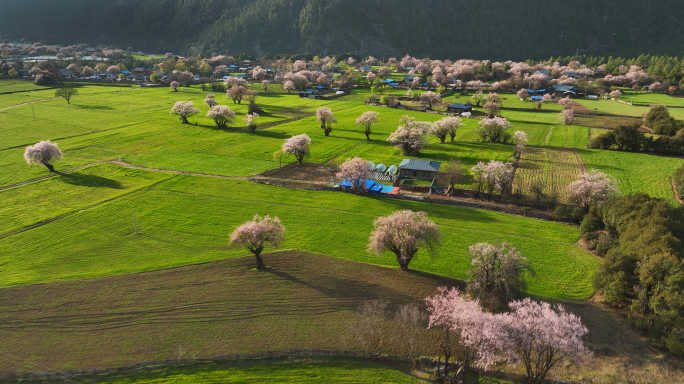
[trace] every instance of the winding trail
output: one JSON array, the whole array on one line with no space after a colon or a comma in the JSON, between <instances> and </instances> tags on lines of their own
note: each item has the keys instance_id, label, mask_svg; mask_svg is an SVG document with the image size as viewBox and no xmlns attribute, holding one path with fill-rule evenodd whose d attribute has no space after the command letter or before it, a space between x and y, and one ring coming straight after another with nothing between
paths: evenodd
<instances>
[{"instance_id":1,"label":"winding trail","mask_svg":"<svg viewBox=\"0 0 684 384\"><path fill-rule=\"evenodd\" d=\"M545 145L547 145L548 146L550 138L552 134L555 127L556 126L551 126L551 127L548 134L545 139Z\"/></svg>"}]
</instances>

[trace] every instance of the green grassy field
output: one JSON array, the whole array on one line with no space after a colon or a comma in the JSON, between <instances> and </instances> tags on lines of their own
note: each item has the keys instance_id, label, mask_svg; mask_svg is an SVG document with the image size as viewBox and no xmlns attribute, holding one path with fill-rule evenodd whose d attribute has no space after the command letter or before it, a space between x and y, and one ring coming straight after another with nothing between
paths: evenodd
<instances>
[{"instance_id":1,"label":"green grassy field","mask_svg":"<svg viewBox=\"0 0 684 384\"><path fill-rule=\"evenodd\" d=\"M588 171L592 169L597 169L614 177L619 181L618 187L622 194L628 194L640 192L646 193L653 197L658 197L675 204L673 192L670 181L676 171L684 162L681 158L662 156L651 154L587 149L580 149L579 152Z\"/></svg>"},{"instance_id":2,"label":"green grassy field","mask_svg":"<svg viewBox=\"0 0 684 384\"><path fill-rule=\"evenodd\" d=\"M394 267L396 263L389 254L382 258L368 254L365 247L375 219L399 209L425 210L444 232L444 244L440 255L432 257L422 253L410 266L415 269L461 279L466 278L469 267L468 246L481 241L512 243L520 249L537 271L538 278L529 281L529 292L547 296L578 299L592 296L591 277L600 261L575 245L578 236L575 227L485 211L374 197L363 197L337 192L295 190L243 182L191 176L178 176L138 192L129 193L104 205L95 206L40 227L5 238L0 243L0 263L6 264L4 286L32 284L139 272L245 255L245 250L227 246L227 236L233 228L257 214L269 214L279 216L288 229L288 238L283 247L303 249L345 259ZM27 200L45 195L39 182L6 191ZM11 232L33 222L28 218L21 222L3 227L5 232ZM45 207L62 198L64 192L44 197ZM133 234L133 209L140 234ZM71 193L78 200L77 185ZM58 188L73 188L60 183ZM32 221L44 220L42 215ZM56 185L61 180L49 180ZM70 177L79 177L76 171ZM88 171L97 174L105 171Z\"/></svg>"},{"instance_id":3,"label":"green grassy field","mask_svg":"<svg viewBox=\"0 0 684 384\"><path fill-rule=\"evenodd\" d=\"M652 105L655 104L669 106L684 106L684 98L671 96L666 94L652 93L640 91L622 90L623 94L619 99L625 102L634 103L635 105L642 104Z\"/></svg>"},{"instance_id":4,"label":"green grassy field","mask_svg":"<svg viewBox=\"0 0 684 384\"><path fill-rule=\"evenodd\" d=\"M406 366L391 366L356 360L338 360L330 359L322 362L305 363L266 363L226 368L206 367L175 368L156 373L139 375L124 375L96 382L116 384L151 383L166 384L217 383L251 383L258 382L281 383L322 383L326 382L345 383L428 383L432 381L425 379L420 379L410 374Z\"/></svg>"}]
</instances>

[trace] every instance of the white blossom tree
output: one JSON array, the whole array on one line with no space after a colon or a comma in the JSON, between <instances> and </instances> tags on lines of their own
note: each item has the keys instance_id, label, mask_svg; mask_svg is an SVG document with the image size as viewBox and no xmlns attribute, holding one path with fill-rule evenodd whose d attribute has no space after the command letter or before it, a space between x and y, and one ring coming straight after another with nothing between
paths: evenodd
<instances>
[{"instance_id":1,"label":"white blossom tree","mask_svg":"<svg viewBox=\"0 0 684 384\"><path fill-rule=\"evenodd\" d=\"M28 165L35 164L47 167L50 172L55 172L53 162L61 160L63 154L56 143L52 143L48 140L44 140L32 146L28 146L25 150L24 157Z\"/></svg>"},{"instance_id":2,"label":"white blossom tree","mask_svg":"<svg viewBox=\"0 0 684 384\"><path fill-rule=\"evenodd\" d=\"M263 217L256 215L253 220L245 223L240 226L233 231L230 236L230 243L246 247L255 257L257 270L263 270L265 266L260 254L268 242L272 248L277 248L284 239L285 235L285 228L277 217L272 218L267 215Z\"/></svg>"},{"instance_id":3,"label":"white blossom tree","mask_svg":"<svg viewBox=\"0 0 684 384\"><path fill-rule=\"evenodd\" d=\"M367 161L359 157L348 158L344 163L340 165L340 170L337 176L350 182L354 191L359 192L363 189L362 179L365 179L372 170L371 164Z\"/></svg>"},{"instance_id":4,"label":"white blossom tree","mask_svg":"<svg viewBox=\"0 0 684 384\"><path fill-rule=\"evenodd\" d=\"M189 123L187 119L190 116L200 113L200 109L194 108L194 101L178 101L173 106L170 113L174 114L179 116L183 124L187 124Z\"/></svg>"},{"instance_id":5,"label":"white blossom tree","mask_svg":"<svg viewBox=\"0 0 684 384\"><path fill-rule=\"evenodd\" d=\"M393 252L402 271L408 271L408 265L422 246L430 252L434 252L440 241L441 234L436 224L428 219L426 212L414 212L410 210L402 210L385 217L380 217L374 223L374 230L369 238L368 251L381 256L387 250Z\"/></svg>"},{"instance_id":6,"label":"white blossom tree","mask_svg":"<svg viewBox=\"0 0 684 384\"><path fill-rule=\"evenodd\" d=\"M402 149L403 153L407 155L414 153L418 153L422 147L426 146L429 142L426 136L427 133L431 127L431 123L427 122L415 121L414 117L404 116L400 120L403 125L399 126L397 130L390 135L387 141L395 145L396 148Z\"/></svg>"},{"instance_id":7,"label":"white blossom tree","mask_svg":"<svg viewBox=\"0 0 684 384\"><path fill-rule=\"evenodd\" d=\"M568 191L570 201L587 211L592 204L602 204L611 197L620 194L617 184L617 180L611 176L594 169L589 172L582 174L579 179L569 184Z\"/></svg>"},{"instance_id":8,"label":"white blossom tree","mask_svg":"<svg viewBox=\"0 0 684 384\"><path fill-rule=\"evenodd\" d=\"M297 160L299 164L302 164L303 160L309 153L309 147L311 140L308 135L304 134L299 135L290 137L291 138L286 139L282 147L283 152L290 155L294 156Z\"/></svg>"},{"instance_id":9,"label":"white blossom tree","mask_svg":"<svg viewBox=\"0 0 684 384\"><path fill-rule=\"evenodd\" d=\"M219 128L227 128L227 123L233 123L235 116L235 111L230 110L229 106L215 105L207 112L206 116L212 119Z\"/></svg>"},{"instance_id":10,"label":"white blossom tree","mask_svg":"<svg viewBox=\"0 0 684 384\"><path fill-rule=\"evenodd\" d=\"M510 163L506 163L496 160L492 160L488 163L480 162L475 166L470 169L475 179L478 195L486 191L490 200L494 190L499 191L502 195L508 190L512 183L513 179L513 174Z\"/></svg>"},{"instance_id":11,"label":"white blossom tree","mask_svg":"<svg viewBox=\"0 0 684 384\"><path fill-rule=\"evenodd\" d=\"M451 141L455 141L454 140L457 128L465 126L460 118L454 117L445 117L433 123L431 127L428 132L432 136L439 138L440 143L444 143L446 139L447 135L451 136Z\"/></svg>"},{"instance_id":12,"label":"white blossom tree","mask_svg":"<svg viewBox=\"0 0 684 384\"><path fill-rule=\"evenodd\" d=\"M479 123L480 126L475 130L482 140L483 141L497 142L502 141L506 137L505 135L506 131L512 127L510 123L506 118L500 117L490 117L482 120Z\"/></svg>"},{"instance_id":13,"label":"white blossom tree","mask_svg":"<svg viewBox=\"0 0 684 384\"><path fill-rule=\"evenodd\" d=\"M373 125L377 124L378 120L377 119L379 113L374 111L365 111L360 117L356 119L356 125L360 125L364 127L364 133L368 141L370 141L370 136Z\"/></svg>"},{"instance_id":14,"label":"white blossom tree","mask_svg":"<svg viewBox=\"0 0 684 384\"><path fill-rule=\"evenodd\" d=\"M513 140L515 144L514 155L515 158L519 160L522 154L525 145L528 141L528 135L523 131L516 131L513 136Z\"/></svg>"}]
</instances>

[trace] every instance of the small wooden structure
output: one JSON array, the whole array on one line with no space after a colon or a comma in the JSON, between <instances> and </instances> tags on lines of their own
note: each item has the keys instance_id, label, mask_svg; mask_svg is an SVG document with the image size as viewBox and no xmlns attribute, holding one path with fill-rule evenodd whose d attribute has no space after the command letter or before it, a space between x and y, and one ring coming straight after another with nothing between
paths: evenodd
<instances>
[{"instance_id":1,"label":"small wooden structure","mask_svg":"<svg viewBox=\"0 0 684 384\"><path fill-rule=\"evenodd\" d=\"M465 112L470 112L471 114L473 110L473 106L468 104L455 103L448 106L447 109L448 112L453 113L461 114Z\"/></svg>"},{"instance_id":2,"label":"small wooden structure","mask_svg":"<svg viewBox=\"0 0 684 384\"><path fill-rule=\"evenodd\" d=\"M429 161L430 160L407 159L403 159L398 168L400 177L430 180L434 179L438 174L441 162Z\"/></svg>"}]
</instances>

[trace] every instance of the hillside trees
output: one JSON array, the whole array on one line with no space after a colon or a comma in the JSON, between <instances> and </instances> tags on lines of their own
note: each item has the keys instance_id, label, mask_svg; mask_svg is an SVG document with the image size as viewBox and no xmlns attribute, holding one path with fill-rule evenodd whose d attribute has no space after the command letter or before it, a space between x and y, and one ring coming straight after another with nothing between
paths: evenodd
<instances>
[{"instance_id":1,"label":"hillside trees","mask_svg":"<svg viewBox=\"0 0 684 384\"><path fill-rule=\"evenodd\" d=\"M63 155L57 144L53 143L47 140L38 143L32 146L28 146L25 150L24 155L27 164L32 165L30 164L42 165L48 168L51 172L55 172L53 162L61 160Z\"/></svg>"},{"instance_id":2,"label":"hillside trees","mask_svg":"<svg viewBox=\"0 0 684 384\"><path fill-rule=\"evenodd\" d=\"M400 210L388 216L378 218L374 223L374 229L369 239L368 251L381 256L387 250L394 253L401 270L407 272L409 264L421 247L425 248L430 252L434 252L440 241L441 234L436 224L428 219L426 212L414 212L410 210Z\"/></svg>"},{"instance_id":3,"label":"hillside trees","mask_svg":"<svg viewBox=\"0 0 684 384\"><path fill-rule=\"evenodd\" d=\"M267 215L263 217L256 215L253 220L245 223L240 226L233 231L230 236L230 243L246 247L255 257L257 270L262 270L266 268L260 254L268 242L272 248L277 248L284 239L285 232L285 228L277 217L272 218Z\"/></svg>"},{"instance_id":4,"label":"hillside trees","mask_svg":"<svg viewBox=\"0 0 684 384\"><path fill-rule=\"evenodd\" d=\"M681 329L684 322L684 301L681 294L684 289L684 282L681 277L684 273L684 210L680 207L675 208L663 201L644 194L637 194L610 199L591 212L598 225L583 234L595 249L606 256L594 277L594 287L603 292L604 300L614 306L626 308L635 326L645 331L654 346L667 349L677 355L684 356L684 334Z\"/></svg>"},{"instance_id":5,"label":"hillside trees","mask_svg":"<svg viewBox=\"0 0 684 384\"><path fill-rule=\"evenodd\" d=\"M248 113L243 120L246 123L250 133L254 134L257 128L256 120L259 116L259 114L252 112L253 113Z\"/></svg>"},{"instance_id":6,"label":"hillside trees","mask_svg":"<svg viewBox=\"0 0 684 384\"><path fill-rule=\"evenodd\" d=\"M476 185L477 194L480 195L484 192L487 192L488 199L491 199L494 190L499 191L502 195L509 190L510 187L513 180L513 174L510 163L506 163L496 160L492 160L488 163L480 162L471 169Z\"/></svg>"},{"instance_id":7,"label":"hillside trees","mask_svg":"<svg viewBox=\"0 0 684 384\"><path fill-rule=\"evenodd\" d=\"M437 184L449 190L449 193L453 196L455 193L455 186L462 183L465 179L466 174L466 170L461 163L456 161L452 159L450 162L442 164L441 168L436 180Z\"/></svg>"}]
</instances>

